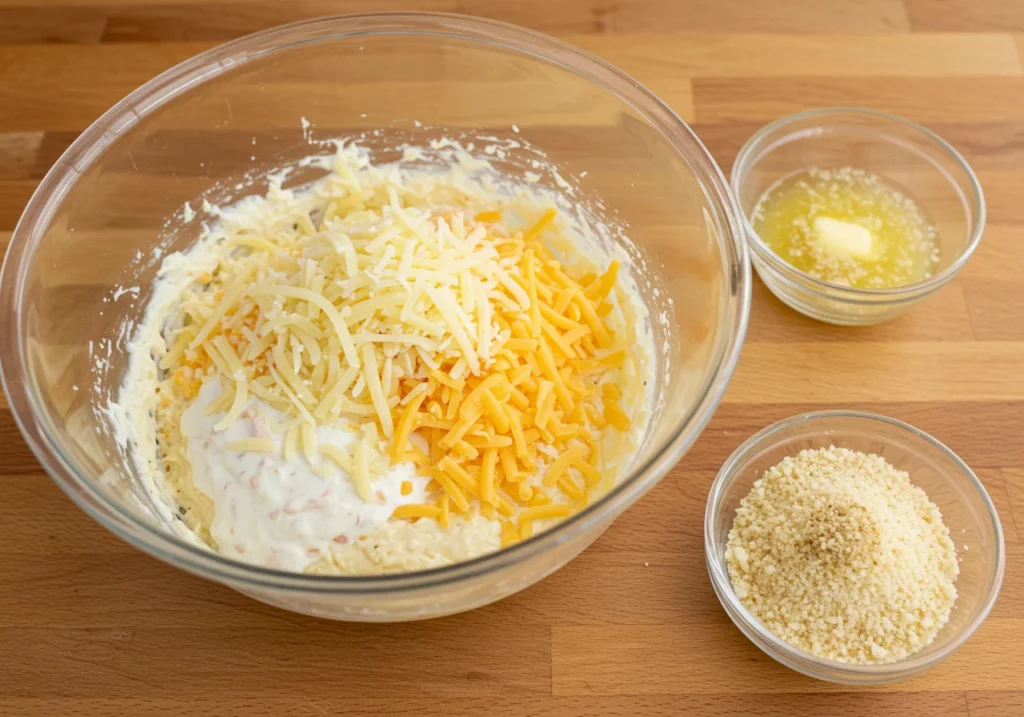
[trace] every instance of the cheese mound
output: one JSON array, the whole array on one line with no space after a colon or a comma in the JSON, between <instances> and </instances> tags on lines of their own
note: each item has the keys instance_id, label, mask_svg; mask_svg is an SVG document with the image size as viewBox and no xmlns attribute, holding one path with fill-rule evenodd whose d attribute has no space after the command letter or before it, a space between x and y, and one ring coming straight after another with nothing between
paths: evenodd
<instances>
[{"instance_id":1,"label":"cheese mound","mask_svg":"<svg viewBox=\"0 0 1024 717\"><path fill-rule=\"evenodd\" d=\"M303 192L292 192L273 182L266 197L253 197L222 213L206 241L211 259L191 267L196 282L183 296L163 334L167 344L156 358L167 379L160 387L164 412L195 399L204 383L217 375L227 388L207 410L224 414L215 428L223 431L235 422L251 397L259 398L285 418L271 429L285 436L280 448L259 437L238 441L231 450L282 454L286 461L302 455L313 465L326 458L351 475L361 500L375 501L370 485L393 464L411 460L430 481L428 501L396 508L394 519L435 519L446 529L454 517L500 519L503 545L531 536L535 523L561 519L586 505L595 491L607 489L625 466L647 421L636 304L622 286L616 260L603 267L580 252L557 210L437 173L372 166L364 153L342 147L331 174ZM318 444L316 427L340 423L360 426L353 450ZM173 428L161 432L161 448L169 473L183 467Z\"/></svg>"}]
</instances>

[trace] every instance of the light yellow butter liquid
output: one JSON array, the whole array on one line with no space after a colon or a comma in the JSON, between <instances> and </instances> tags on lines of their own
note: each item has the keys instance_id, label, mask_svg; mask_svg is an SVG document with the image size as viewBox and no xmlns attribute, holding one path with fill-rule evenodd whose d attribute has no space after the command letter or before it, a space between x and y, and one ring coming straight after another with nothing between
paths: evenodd
<instances>
[{"instance_id":1,"label":"light yellow butter liquid","mask_svg":"<svg viewBox=\"0 0 1024 717\"><path fill-rule=\"evenodd\" d=\"M825 169L812 168L786 178L769 188L759 200L753 212L752 225L758 236L779 256L797 269L817 279L849 287L880 289L916 283L933 275L940 261L936 227L915 201L876 175L857 168Z\"/></svg>"}]
</instances>

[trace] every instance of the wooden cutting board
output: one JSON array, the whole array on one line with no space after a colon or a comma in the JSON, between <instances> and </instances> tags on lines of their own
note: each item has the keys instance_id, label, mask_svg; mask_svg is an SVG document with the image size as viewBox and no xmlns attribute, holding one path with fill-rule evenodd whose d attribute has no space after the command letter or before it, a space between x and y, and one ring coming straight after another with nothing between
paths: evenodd
<instances>
[{"instance_id":1,"label":"wooden cutting board","mask_svg":"<svg viewBox=\"0 0 1024 717\"><path fill-rule=\"evenodd\" d=\"M80 130L138 84L201 49L252 31L316 15L375 9L428 9L482 14L561 36L622 67L663 97L697 132L726 170L745 138L766 121L810 106L869 105L922 121L955 144L977 170L988 198L989 222L981 247L960 277L909 316L881 327L851 331L817 324L788 310L756 284L747 347L723 404L692 451L661 483L592 547L563 570L519 595L468 614L420 624L377 626L325 622L272 609L147 557L107 533L72 505L37 467L3 402L0 411L0 715L266 714L517 715L896 715L994 717L1024 714L1024 143L1024 34L1024 4L1016 0L689 0L423 0L213 0L0 0L0 241L3 245L39 179ZM1007 573L1001 597L981 631L949 660L923 676L888 687L857 690L813 681L773 662L738 633L718 604L704 569L701 519L708 487L721 463L742 440L770 422L801 411L829 406L874 410L910 422L942 439L976 469L996 503L1007 535Z\"/></svg>"}]
</instances>

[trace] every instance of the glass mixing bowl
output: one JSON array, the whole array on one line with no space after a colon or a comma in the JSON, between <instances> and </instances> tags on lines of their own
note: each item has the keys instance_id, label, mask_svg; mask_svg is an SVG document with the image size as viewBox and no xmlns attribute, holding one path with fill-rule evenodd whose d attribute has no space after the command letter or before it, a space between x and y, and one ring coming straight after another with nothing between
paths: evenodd
<instances>
[{"instance_id":1,"label":"glass mixing bowl","mask_svg":"<svg viewBox=\"0 0 1024 717\"><path fill-rule=\"evenodd\" d=\"M285 609L337 619L387 621L426 618L467 610L507 596L541 579L581 552L622 512L654 485L694 442L718 403L738 358L749 307L750 275L739 214L723 176L703 146L676 114L635 81L600 60L559 41L509 25L448 15L396 14L328 18L278 28L223 45L171 69L128 96L82 134L43 180L15 230L0 282L3 311L2 371L9 402L27 441L48 473L85 512L133 545L171 564ZM574 201L626 230L640 269L635 277L650 313L655 350L650 375L657 396L648 433L630 472L603 499L549 531L494 554L440 569L375 577L332 577L287 573L235 562L198 545L152 503L116 442L107 413L124 373L130 324L142 316L162 255L188 247L200 231L191 209L266 191L268 172L335 149L315 140L355 136L382 162L401 158L400 143L421 144L455 134L472 154L498 138L509 150L494 157L499 169L514 178L540 173L539 185L574 194ZM532 151L514 152L514 142L540 149L558 174L537 170ZM309 165L292 178L292 184L317 178Z\"/></svg>"}]
</instances>

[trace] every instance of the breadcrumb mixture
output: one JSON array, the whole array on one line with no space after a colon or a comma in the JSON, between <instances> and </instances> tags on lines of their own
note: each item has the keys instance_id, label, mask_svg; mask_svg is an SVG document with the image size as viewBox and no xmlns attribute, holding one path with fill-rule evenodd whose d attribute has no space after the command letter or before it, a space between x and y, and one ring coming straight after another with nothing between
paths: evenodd
<instances>
[{"instance_id":1,"label":"breadcrumb mixture","mask_svg":"<svg viewBox=\"0 0 1024 717\"><path fill-rule=\"evenodd\" d=\"M889 663L904 659L929 644L947 621L957 595L954 583L959 571L953 542L937 506L901 472L879 456L835 447L801 452L778 463L756 481L738 509L727 543L726 559L732 584L743 605L770 631L794 647L832 661L860 664Z\"/></svg>"}]
</instances>

